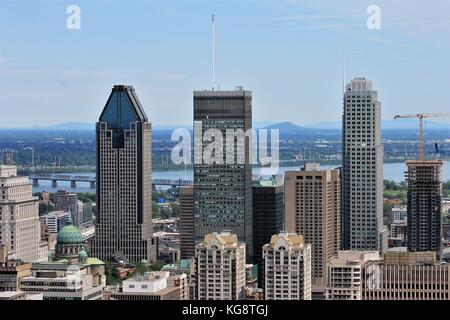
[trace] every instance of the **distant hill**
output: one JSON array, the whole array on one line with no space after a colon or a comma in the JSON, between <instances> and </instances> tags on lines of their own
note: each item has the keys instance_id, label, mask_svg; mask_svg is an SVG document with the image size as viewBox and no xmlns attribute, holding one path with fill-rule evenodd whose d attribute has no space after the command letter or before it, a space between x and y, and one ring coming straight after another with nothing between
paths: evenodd
<instances>
[{"instance_id":1,"label":"distant hill","mask_svg":"<svg viewBox=\"0 0 450 320\"><path fill-rule=\"evenodd\" d=\"M381 125L383 130L407 130L411 129L418 130L418 120L414 119L400 119L398 120L382 120ZM322 122L306 125L305 126L306 128L321 129L341 129L342 125L342 121L329 121L327 122ZM440 122L436 122L425 120L425 129L439 130L444 129L450 129L450 123Z\"/></svg>"},{"instance_id":2,"label":"distant hill","mask_svg":"<svg viewBox=\"0 0 450 320\"><path fill-rule=\"evenodd\" d=\"M279 132L286 133L308 133L316 131L315 129L302 127L288 121L284 122L283 122L270 125L264 128L269 130L272 129L277 129L281 131Z\"/></svg>"}]
</instances>

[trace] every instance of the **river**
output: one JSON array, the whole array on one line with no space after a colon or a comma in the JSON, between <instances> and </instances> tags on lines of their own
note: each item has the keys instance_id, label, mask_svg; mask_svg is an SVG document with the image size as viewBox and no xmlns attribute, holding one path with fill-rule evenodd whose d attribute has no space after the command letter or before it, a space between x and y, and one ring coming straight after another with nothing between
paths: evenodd
<instances>
[{"instance_id":1,"label":"river","mask_svg":"<svg viewBox=\"0 0 450 320\"><path fill-rule=\"evenodd\" d=\"M70 192L93 192L94 190L89 188L89 183L78 182L76 188L70 188L70 182L58 182L58 188L52 188L51 181L40 181L40 185L37 187L33 187L33 192L37 192L46 191L55 192L59 189L64 189ZM404 181L404 173L406 169L406 165L402 162L396 163L384 163L384 179L391 180L398 182ZM160 171L152 172L152 178L169 179L184 179L193 180L193 172L189 170L185 172L184 170L179 170L175 171ZM444 181L450 180L450 160L444 161L443 174ZM300 169L297 165L294 167L280 167L279 172L277 173L284 175L285 171ZM87 176L94 176L95 173L90 172L88 173L76 173L76 175ZM336 165L325 165L320 168L325 168L336 167ZM259 174L259 169L255 168L253 171L254 174Z\"/></svg>"}]
</instances>

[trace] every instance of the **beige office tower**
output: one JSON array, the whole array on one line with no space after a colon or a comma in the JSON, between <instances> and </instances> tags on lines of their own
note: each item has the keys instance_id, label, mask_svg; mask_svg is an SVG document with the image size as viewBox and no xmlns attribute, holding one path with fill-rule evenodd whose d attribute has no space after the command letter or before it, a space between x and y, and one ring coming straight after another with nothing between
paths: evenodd
<instances>
[{"instance_id":1,"label":"beige office tower","mask_svg":"<svg viewBox=\"0 0 450 320\"><path fill-rule=\"evenodd\" d=\"M311 163L306 163L304 167L299 171L287 171L285 174L285 227L288 232L294 232L302 235L307 243L312 245L312 279L313 295L323 297L326 284L327 274L327 265L331 258L337 253L340 248L341 227L340 222L341 217L340 202L341 195L340 188L340 169L334 169L320 170L319 164Z\"/></svg>"},{"instance_id":2,"label":"beige office tower","mask_svg":"<svg viewBox=\"0 0 450 320\"><path fill-rule=\"evenodd\" d=\"M346 85L344 96L343 129L342 205L342 248L346 250L379 250L382 254L387 248L387 229L383 227L383 146L381 140L381 104L378 99L378 92L372 88L372 82L364 78L356 78Z\"/></svg>"},{"instance_id":3,"label":"beige office tower","mask_svg":"<svg viewBox=\"0 0 450 320\"><path fill-rule=\"evenodd\" d=\"M29 181L28 177L17 176L17 166L12 166L0 165L0 244L7 247L9 255L25 262L33 262L46 261L48 258L48 247L46 243L41 241L41 235L38 204L40 200L32 195L32 187Z\"/></svg>"},{"instance_id":4,"label":"beige office tower","mask_svg":"<svg viewBox=\"0 0 450 320\"><path fill-rule=\"evenodd\" d=\"M328 265L328 280L326 290L326 300L362 300L363 294L363 270L367 263L371 261L378 261L381 259L378 251L339 251L337 256L332 258Z\"/></svg>"},{"instance_id":5,"label":"beige office tower","mask_svg":"<svg viewBox=\"0 0 450 320\"><path fill-rule=\"evenodd\" d=\"M150 262L155 260L156 253L152 244L151 184L151 125L132 86L116 85L113 89L96 126L97 160L96 184L97 208L95 237L92 243L92 255L102 260L127 260L133 262L138 262L145 259Z\"/></svg>"},{"instance_id":6,"label":"beige office tower","mask_svg":"<svg viewBox=\"0 0 450 320\"><path fill-rule=\"evenodd\" d=\"M245 266L245 244L238 242L237 234L232 234L227 232L209 234L204 237L204 241L196 245L195 253L196 261L197 295L198 300L244 300L246 295L245 288L246 275Z\"/></svg>"},{"instance_id":7,"label":"beige office tower","mask_svg":"<svg viewBox=\"0 0 450 320\"><path fill-rule=\"evenodd\" d=\"M265 278L265 300L311 300L312 296L311 279L311 245L305 243L303 236L298 235L294 233L282 233L272 236L271 242L263 247L263 254Z\"/></svg>"},{"instance_id":8,"label":"beige office tower","mask_svg":"<svg viewBox=\"0 0 450 320\"><path fill-rule=\"evenodd\" d=\"M390 249L385 253L383 261L371 261L364 266L363 274L364 280L363 300L450 300L450 265L441 263L437 261L435 252L420 252L392 251Z\"/></svg>"}]
</instances>

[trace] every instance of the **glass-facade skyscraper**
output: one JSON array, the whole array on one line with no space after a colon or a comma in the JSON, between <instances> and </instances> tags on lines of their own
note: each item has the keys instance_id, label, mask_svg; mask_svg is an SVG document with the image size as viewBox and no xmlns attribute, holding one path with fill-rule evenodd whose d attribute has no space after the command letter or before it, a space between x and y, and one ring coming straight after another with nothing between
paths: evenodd
<instances>
[{"instance_id":1,"label":"glass-facade skyscraper","mask_svg":"<svg viewBox=\"0 0 450 320\"><path fill-rule=\"evenodd\" d=\"M96 186L97 206L96 226L95 237L92 244L92 255L103 260L111 260L113 256L118 257L124 257L129 261L138 262L144 259L148 261L155 261L155 254L151 239L153 231L151 209L151 126L133 87L122 85L115 85L96 126L97 172Z\"/></svg>"}]
</instances>

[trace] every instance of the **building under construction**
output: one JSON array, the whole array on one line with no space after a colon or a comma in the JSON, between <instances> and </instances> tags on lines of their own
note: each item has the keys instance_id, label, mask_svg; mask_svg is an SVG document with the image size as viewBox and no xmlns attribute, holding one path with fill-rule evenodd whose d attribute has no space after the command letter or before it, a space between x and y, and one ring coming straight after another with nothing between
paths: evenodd
<instances>
[{"instance_id":1,"label":"building under construction","mask_svg":"<svg viewBox=\"0 0 450 320\"><path fill-rule=\"evenodd\" d=\"M407 197L407 219L408 223L407 232L407 243L408 251L434 251L440 253L441 246L442 206L442 168L443 164L442 160L413 160L405 162L407 165L406 180L408 188Z\"/></svg>"}]
</instances>

